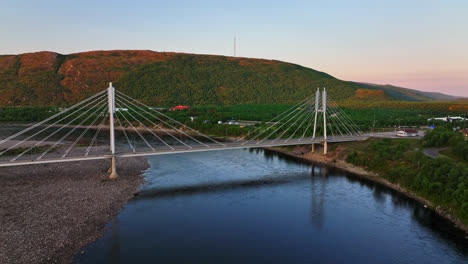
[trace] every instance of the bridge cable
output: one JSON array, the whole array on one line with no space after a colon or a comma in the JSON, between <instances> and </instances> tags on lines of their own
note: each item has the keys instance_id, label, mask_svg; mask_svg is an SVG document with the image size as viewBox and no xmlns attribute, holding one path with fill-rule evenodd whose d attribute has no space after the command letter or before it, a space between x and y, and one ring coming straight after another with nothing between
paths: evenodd
<instances>
[{"instance_id":1,"label":"bridge cable","mask_svg":"<svg viewBox=\"0 0 468 264\"><path fill-rule=\"evenodd\" d=\"M0 152L0 155L4 154L5 152L10 150L21 144L26 141L36 136L41 133L60 122L65 119L80 111L85 107L91 104L97 102L95 101L100 100L104 98L104 96L102 96L92 101L71 113L52 124L48 126L36 133L19 142L18 142L12 146Z\"/></svg>"},{"instance_id":2,"label":"bridge cable","mask_svg":"<svg viewBox=\"0 0 468 264\"><path fill-rule=\"evenodd\" d=\"M67 108L60 112L50 117L23 130L0 141L0 145L7 141L8 141L16 137L17 136L21 135L30 130L45 123L50 120L54 119L56 117L61 115L90 100L100 95L106 91L107 90L104 90L100 92L68 108Z\"/></svg>"},{"instance_id":3,"label":"bridge cable","mask_svg":"<svg viewBox=\"0 0 468 264\"><path fill-rule=\"evenodd\" d=\"M170 133L170 131L157 124L153 122L143 115L139 113L139 112L132 109L133 111L145 119L153 125L160 129L168 135L175 139L177 141L186 146L190 149L192 149L192 147L181 140L175 136ZM165 144L174 150L174 148L173 148L163 140L161 139L164 143ZM132 115L134 119L138 121L141 125L143 123L141 122ZM195 139L195 141L199 142L199 143L208 147L207 145L202 143ZM137 107L139 106L134 106L136 107L144 111L144 109ZM127 109L131 109L132 108L127 106ZM153 116L152 114L147 112L149 115ZM120 99L116 99L120 102L121 102ZM150 131L151 131L148 127L147 129ZM178 131L180 131L176 129L177 128L173 128L175 129ZM184 135L186 134L182 133L180 133ZM154 135L157 137L159 136ZM130 102L129 102L130 104L132 103Z\"/></svg>"},{"instance_id":4,"label":"bridge cable","mask_svg":"<svg viewBox=\"0 0 468 264\"><path fill-rule=\"evenodd\" d=\"M280 128L286 124L290 121L305 109L307 102L305 102L293 111L289 113L289 114L282 118L283 119L290 116L291 114L295 114L294 115L284 122L282 122L282 125L274 131L272 132L274 133ZM274 123L269 125L267 124L264 125L259 128L267 127L262 131L252 138L249 139L242 144L245 144L249 142L249 141L257 139L259 136L269 131L272 131L269 129L273 128L280 123L281 120L280 120L276 122L272 122ZM257 144L261 142L262 141L258 142L257 143ZM259 140L260 139L256 140L259 141ZM269 137L271 134L268 136Z\"/></svg>"},{"instance_id":5,"label":"bridge cable","mask_svg":"<svg viewBox=\"0 0 468 264\"><path fill-rule=\"evenodd\" d=\"M328 104L328 109L332 112L333 112L339 124L337 124L337 126L338 128L340 124L343 125L343 128L348 131L349 134L352 135L354 133L349 125L348 125L346 120L342 120L340 116L341 115L341 111L332 105L337 104L331 101L331 100L327 95L328 100L332 103L330 104Z\"/></svg>"},{"instance_id":6,"label":"bridge cable","mask_svg":"<svg viewBox=\"0 0 468 264\"><path fill-rule=\"evenodd\" d=\"M329 100L333 102L340 111L341 112L343 112L343 117L347 120L357 133L357 135L361 135L359 127L346 113L333 99L329 98Z\"/></svg>"},{"instance_id":7,"label":"bridge cable","mask_svg":"<svg viewBox=\"0 0 468 264\"><path fill-rule=\"evenodd\" d=\"M308 102L306 100L306 102L300 105L300 107L295 109L295 110L291 112L287 115L277 122L269 126L254 137L250 139L249 139L241 144L241 145L245 145L247 143L252 140L254 140L266 132L271 128L277 124L283 119L289 116L297 111L301 108L305 106ZM290 118L289 120L285 123L289 122Z\"/></svg>"},{"instance_id":8,"label":"bridge cable","mask_svg":"<svg viewBox=\"0 0 468 264\"><path fill-rule=\"evenodd\" d=\"M83 125L85 121L86 121L89 119L99 111L101 110L105 110L106 105L105 101L104 104L96 109L96 111L92 113L88 116L72 129L68 132L60 139L57 141L45 151L44 152L40 154L40 156L35 159L38 160L39 160L45 155L52 149L55 147L71 134L79 127Z\"/></svg>"},{"instance_id":9,"label":"bridge cable","mask_svg":"<svg viewBox=\"0 0 468 264\"><path fill-rule=\"evenodd\" d=\"M290 129L300 120L303 118L305 119L306 115L307 117L309 113L309 111L306 111L310 109L310 105L306 105L303 110L302 113L304 114L300 116L301 117L295 119L294 123L293 123L285 130L276 138L270 143L272 143L279 139Z\"/></svg>"},{"instance_id":10,"label":"bridge cable","mask_svg":"<svg viewBox=\"0 0 468 264\"><path fill-rule=\"evenodd\" d=\"M71 150L77 143L87 132L91 127L93 127L96 122L99 118L99 117L104 116L105 118L107 109L103 109L105 110L97 116L96 117L92 122L80 135L69 147L64 153L61 157L62 158L66 157Z\"/></svg>"},{"instance_id":11,"label":"bridge cable","mask_svg":"<svg viewBox=\"0 0 468 264\"><path fill-rule=\"evenodd\" d=\"M334 139L335 137L334 131L336 131L336 123L334 127L333 124L334 118L331 117L333 113L331 112L327 104L327 108L325 112L326 120L325 124L328 130L326 131L330 131L331 135L332 136L327 135L327 139Z\"/></svg>"},{"instance_id":12,"label":"bridge cable","mask_svg":"<svg viewBox=\"0 0 468 264\"><path fill-rule=\"evenodd\" d=\"M303 120L295 130L285 141L286 142L287 142L294 137L294 136L304 125L311 117L314 113L314 104L312 104L308 106L310 111L306 114L304 116Z\"/></svg>"},{"instance_id":13,"label":"bridge cable","mask_svg":"<svg viewBox=\"0 0 468 264\"><path fill-rule=\"evenodd\" d=\"M168 122L147 111L143 108L136 105L130 101L127 102L131 104L133 104L132 105L148 114L161 122L167 125L181 134L186 136L200 144L205 146L206 147L211 147L207 145L191 136L190 135L175 127ZM163 130L164 132L172 137L181 143L185 145L191 149L192 147L186 144L182 141L171 134L167 130L156 124L152 122L142 115L136 111L134 111L144 118L150 122L154 125ZM199 134L204 136L208 138L210 137L208 137L196 131ZM182 124L184 127L189 128L188 126ZM161 113L156 111L155 111L157 113ZM221 144L224 146L224 144L220 143ZM212 140L216 142L218 141ZM139 101L134 100L137 102ZM152 108L147 107L150 109ZM196 130L191 129L194 131Z\"/></svg>"},{"instance_id":14,"label":"bridge cable","mask_svg":"<svg viewBox=\"0 0 468 264\"><path fill-rule=\"evenodd\" d=\"M109 113L107 112L102 120L99 125L98 128L91 141L87 148L86 152L84 156L87 157L95 141L97 144L97 139L98 135L100 132L103 126L105 121L106 121L108 116L109 116Z\"/></svg>"},{"instance_id":15,"label":"bridge cable","mask_svg":"<svg viewBox=\"0 0 468 264\"><path fill-rule=\"evenodd\" d=\"M351 127L348 128L347 122L346 120L342 120L342 111L341 111L337 108L333 106L333 105L337 104L332 102L332 104L330 107L331 110L334 111L335 116L338 124L337 125L338 130L339 128L341 135L345 137L346 133L348 133L348 135L353 135L354 132L352 131ZM345 135L342 134L341 132L340 125L342 126L343 130L345 130L344 132Z\"/></svg>"},{"instance_id":16,"label":"bridge cable","mask_svg":"<svg viewBox=\"0 0 468 264\"><path fill-rule=\"evenodd\" d=\"M174 148L167 143L161 138L157 135L150 129L134 116L129 112L131 111L127 111L128 114L141 125L153 135L160 141L165 145L170 148L170 149L175 150ZM120 99L116 98L118 102L123 104L127 109L135 111L138 115L139 114L138 112L132 109L123 103ZM180 142L184 144L182 141ZM189 147L191 146L186 145Z\"/></svg>"},{"instance_id":17,"label":"bridge cable","mask_svg":"<svg viewBox=\"0 0 468 264\"><path fill-rule=\"evenodd\" d=\"M352 125L349 121L345 116L343 110L342 110L338 108L333 106L332 108L336 110L340 115L339 117L338 115L338 120L340 120L344 127L347 129L351 136L357 133L358 135L357 131ZM336 105L336 103L334 102L332 103ZM332 102L330 99L329 100Z\"/></svg>"},{"instance_id":18,"label":"bridge cable","mask_svg":"<svg viewBox=\"0 0 468 264\"><path fill-rule=\"evenodd\" d=\"M130 148L131 148L134 154L136 151L132 143L131 143L129 138L126 132L126 129L122 124L119 117L118 116L117 112L121 112L120 111L116 111L116 112L115 116L117 120L119 125L121 128L126 139L128 143Z\"/></svg>"},{"instance_id":19,"label":"bridge cable","mask_svg":"<svg viewBox=\"0 0 468 264\"><path fill-rule=\"evenodd\" d=\"M214 142L223 146L225 146L225 144L219 142L210 137L209 137L190 127L166 115L161 112L156 110L129 96L128 96L121 92L117 91L117 93L125 97L138 103L147 108L152 110L152 111L157 113L178 124L202 136ZM155 116L153 116L162 122L167 124L175 129L180 132L200 143L208 147L210 147L193 138L179 129L175 128L171 125ZM129 102L130 104L135 105L130 100ZM148 112L143 109L147 114Z\"/></svg>"},{"instance_id":20,"label":"bridge cable","mask_svg":"<svg viewBox=\"0 0 468 264\"><path fill-rule=\"evenodd\" d=\"M339 124L340 120L338 114L340 114L336 111L332 111L335 109L331 108L330 107L330 111L333 113L329 116L333 117L333 119L335 122L335 126L334 126L337 131L338 129L338 131L342 137L344 137L343 132L342 130L341 132L340 126L340 122Z\"/></svg>"},{"instance_id":21,"label":"bridge cable","mask_svg":"<svg viewBox=\"0 0 468 264\"><path fill-rule=\"evenodd\" d=\"M335 137L332 126L332 122L333 120L330 115L329 111L326 111L326 117L327 115L326 121L326 125L331 129L329 129L331 133L332 136L331 139L335 138Z\"/></svg>"},{"instance_id":22,"label":"bridge cable","mask_svg":"<svg viewBox=\"0 0 468 264\"><path fill-rule=\"evenodd\" d=\"M291 136L286 139L286 143L287 142L292 138L293 138L296 133L298 132L301 127L303 127L306 122L313 116L314 116L315 109L315 105L311 105L311 110L301 123L296 129Z\"/></svg>"},{"instance_id":23,"label":"bridge cable","mask_svg":"<svg viewBox=\"0 0 468 264\"><path fill-rule=\"evenodd\" d=\"M339 120L342 124L344 128L348 131L348 135L350 136L359 135L359 134L355 128L351 125L349 124L348 120L344 119L344 116L343 118L339 118L336 120ZM342 114L340 111L340 115Z\"/></svg>"},{"instance_id":24,"label":"bridge cable","mask_svg":"<svg viewBox=\"0 0 468 264\"><path fill-rule=\"evenodd\" d=\"M54 135L58 132L62 130L63 128L67 127L73 122L85 114L98 105L103 103L105 102L105 98L103 101L99 102L95 105L79 115L66 124L61 126L59 128L48 135L40 141L35 143L34 145L30 147L26 150L21 153L14 158L9 161L11 162L15 161L26 153L33 149L35 147L41 144L49 138Z\"/></svg>"},{"instance_id":25,"label":"bridge cable","mask_svg":"<svg viewBox=\"0 0 468 264\"><path fill-rule=\"evenodd\" d=\"M311 95L305 99L294 105L290 108L283 112L279 115L274 117L274 118L264 124L266 125L266 124L274 122L275 124L274 120L278 118L284 114L288 113L289 111L293 110L293 112L296 111L299 106L310 99L313 95ZM244 136L236 140L235 142L239 141L246 138L249 135L254 132L263 127L264 126L260 126L252 131L250 131ZM275 123L279 122L285 118L284 116L283 118L282 118Z\"/></svg>"},{"instance_id":26,"label":"bridge cable","mask_svg":"<svg viewBox=\"0 0 468 264\"><path fill-rule=\"evenodd\" d=\"M129 124L133 129L142 139L148 146L150 148L154 151L156 151L148 142L141 134L133 125L125 116L122 112L121 114L123 118L124 116L124 118ZM118 107L123 108L120 105L116 104Z\"/></svg>"},{"instance_id":27,"label":"bridge cable","mask_svg":"<svg viewBox=\"0 0 468 264\"><path fill-rule=\"evenodd\" d=\"M295 118L299 115L303 114L308 108L308 105L300 108L304 108L302 109L292 117L275 130L271 133L265 138L256 143L258 144L267 139L272 135L277 132L280 128L284 126ZM291 124L285 131L289 130L292 126ZM281 134L280 136L282 136Z\"/></svg>"},{"instance_id":28,"label":"bridge cable","mask_svg":"<svg viewBox=\"0 0 468 264\"><path fill-rule=\"evenodd\" d=\"M299 139L300 142L305 136L305 135L310 127L312 123L312 118L316 117L315 116L315 110L316 112L320 104L318 105L315 104L315 100L313 104L314 106L314 111L311 115L311 120L308 125L304 131L302 135ZM318 101L317 103L319 103Z\"/></svg>"}]
</instances>

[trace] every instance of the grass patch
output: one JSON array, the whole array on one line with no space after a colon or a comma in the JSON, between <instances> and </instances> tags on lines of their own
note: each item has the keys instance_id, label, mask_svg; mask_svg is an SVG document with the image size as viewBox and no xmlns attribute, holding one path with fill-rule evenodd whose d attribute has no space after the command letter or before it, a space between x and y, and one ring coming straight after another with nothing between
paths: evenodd
<instances>
[{"instance_id":1,"label":"grass patch","mask_svg":"<svg viewBox=\"0 0 468 264\"><path fill-rule=\"evenodd\" d=\"M463 160L458 156L454 153L453 152L451 149L446 149L448 150L443 150L439 151L439 154L443 155L457 162L460 162L465 164L468 165L468 162L467 162Z\"/></svg>"},{"instance_id":2,"label":"grass patch","mask_svg":"<svg viewBox=\"0 0 468 264\"><path fill-rule=\"evenodd\" d=\"M29 147L24 147L26 148L19 148L11 149L7 151L1 155L0 156L15 156L20 154L29 149ZM33 147L31 150L24 154L38 154L42 153L47 150L50 146L36 146L38 147ZM52 148L49 152L50 153L55 152L56 148Z\"/></svg>"}]
</instances>

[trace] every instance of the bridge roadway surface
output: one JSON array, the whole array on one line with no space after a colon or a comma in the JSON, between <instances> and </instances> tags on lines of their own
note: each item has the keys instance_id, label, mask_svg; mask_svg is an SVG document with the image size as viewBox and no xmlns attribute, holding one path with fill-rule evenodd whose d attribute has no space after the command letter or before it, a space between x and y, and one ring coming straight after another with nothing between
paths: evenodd
<instances>
[{"instance_id":1,"label":"bridge roadway surface","mask_svg":"<svg viewBox=\"0 0 468 264\"><path fill-rule=\"evenodd\" d=\"M183 145L172 145L173 149L158 149L157 151L135 152L119 152L115 154L115 157L120 158L158 155L182 153L220 150L231 149L253 148L264 147L271 147L295 145L319 144L323 142L323 137L318 137L312 140L312 138L294 139L289 140L285 139L277 140L253 141L247 142L243 141L235 142L223 142L224 146L217 143L208 143L204 142L207 146L196 144L200 146L189 148ZM0 160L0 167L52 163L88 160L107 159L112 157L110 150L100 155L78 156L61 158L62 153L53 153L47 154L48 158L44 158L39 160L34 160L41 154L33 155L24 155L23 159L10 162L9 160L13 157L6 157ZM339 136L335 137L328 137L326 142L333 143L355 141L361 141L369 138L365 136Z\"/></svg>"}]
</instances>

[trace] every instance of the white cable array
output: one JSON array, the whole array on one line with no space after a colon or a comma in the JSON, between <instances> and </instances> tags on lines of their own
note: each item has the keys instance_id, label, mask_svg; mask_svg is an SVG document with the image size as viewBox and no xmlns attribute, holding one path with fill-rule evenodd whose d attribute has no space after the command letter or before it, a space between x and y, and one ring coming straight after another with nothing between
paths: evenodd
<instances>
[{"instance_id":1,"label":"white cable array","mask_svg":"<svg viewBox=\"0 0 468 264\"><path fill-rule=\"evenodd\" d=\"M97 138L103 126L105 121L107 120L107 116L109 115L108 111L105 116L99 125L97 130L95 134L92 139L92 140L87 148L86 152L84 156L86 157L88 156L91 149L94 144L94 142L97 142Z\"/></svg>"},{"instance_id":2,"label":"white cable array","mask_svg":"<svg viewBox=\"0 0 468 264\"><path fill-rule=\"evenodd\" d=\"M192 147L188 145L173 135L165 129L158 125L153 122L137 111L135 111L136 113L157 127L170 136L184 145L191 149ZM150 129L134 116L128 110L128 114L141 125L145 128L159 140L168 147L173 150L175 149L171 146L160 137L157 135ZM134 110L133 109L124 103L123 103L117 96L116 99L118 102L123 104L127 109L132 110Z\"/></svg>"},{"instance_id":3,"label":"white cable array","mask_svg":"<svg viewBox=\"0 0 468 264\"><path fill-rule=\"evenodd\" d=\"M338 104L333 100L327 96L328 100L329 100L336 106L331 106L337 108L340 113L342 113L343 118L349 123L350 128L352 128L356 134L356 135L360 135L361 134L359 128Z\"/></svg>"},{"instance_id":4,"label":"white cable array","mask_svg":"<svg viewBox=\"0 0 468 264\"><path fill-rule=\"evenodd\" d=\"M35 147L41 144L49 138L54 135L65 127L66 127L79 118L88 112L95 107L97 106L95 105L79 115L66 124L62 126L41 140L42 141L37 142L32 146L11 160L9 161L15 161L26 153L31 150ZM102 104L100 103L105 102L105 98L103 101L97 103L97 105Z\"/></svg>"},{"instance_id":5,"label":"white cable array","mask_svg":"<svg viewBox=\"0 0 468 264\"><path fill-rule=\"evenodd\" d=\"M267 131L275 125L278 123L275 123L274 123L267 128L262 131L254 137L250 139L249 139L241 144L241 145L245 145L248 142L256 139L261 135ZM297 109L304 107L306 104L307 106L308 101L307 101L301 105L293 111L289 113L289 114L282 118L283 119L289 116L297 111L299 110ZM277 122L279 123L280 121Z\"/></svg>"},{"instance_id":6,"label":"white cable array","mask_svg":"<svg viewBox=\"0 0 468 264\"><path fill-rule=\"evenodd\" d=\"M329 111L326 111L326 116L327 114L326 122L327 120L326 124L329 128L329 130L332 135L331 139L332 138L336 138L335 137L332 126L332 121L334 121L330 118L330 114Z\"/></svg>"},{"instance_id":7,"label":"white cable array","mask_svg":"<svg viewBox=\"0 0 468 264\"><path fill-rule=\"evenodd\" d=\"M154 136L165 145L171 149L174 150L174 148L167 143L160 137L156 134L150 129L140 121L133 116L130 112L131 111L127 111L128 114L142 126ZM128 109L132 109L125 105L124 103L124 106ZM120 102L120 101L117 97L116 99ZM187 145L187 146L191 148L191 147ZM184 144L182 141L181 142ZM138 113L137 111L136 113ZM123 113L122 114L123 116Z\"/></svg>"},{"instance_id":8,"label":"white cable array","mask_svg":"<svg viewBox=\"0 0 468 264\"><path fill-rule=\"evenodd\" d=\"M53 119L56 117L61 115L90 100L100 95L106 91L104 90L70 107L65 109L62 111L38 123L19 132L4 139L0 141L0 145L7 141L8 141L16 137L17 136L24 134L24 133ZM1 156L3 154L1 153L0 153Z\"/></svg>"},{"instance_id":9,"label":"white cable array","mask_svg":"<svg viewBox=\"0 0 468 264\"><path fill-rule=\"evenodd\" d=\"M256 144L260 144L262 142L266 140L272 135L275 133L284 126L288 123L293 120L299 115L303 113L308 107L307 103L306 105L300 108L301 110L299 111L289 119L281 125L268 135L264 138L256 143ZM285 130L284 133L288 130L289 130L291 126L289 126L288 129Z\"/></svg>"},{"instance_id":10,"label":"white cable array","mask_svg":"<svg viewBox=\"0 0 468 264\"><path fill-rule=\"evenodd\" d=\"M339 105L339 104L334 101L334 100L329 97L327 97L330 102L332 102L332 107L337 109L342 115L345 122L349 122L350 129L351 128L352 128L357 132L359 132L359 128L358 127L346 113Z\"/></svg>"},{"instance_id":11,"label":"white cable array","mask_svg":"<svg viewBox=\"0 0 468 264\"><path fill-rule=\"evenodd\" d=\"M105 97L104 96L100 96L102 97L97 98L91 102L85 105L64 117L52 124L48 126L36 133L19 142L18 142L12 146L0 152L0 156L1 155L10 150L21 144L26 141L34 137L51 127L64 120L69 117L85 108L87 106L97 101L98 100L100 100ZM23 130L24 131L27 129Z\"/></svg>"},{"instance_id":12,"label":"white cable array","mask_svg":"<svg viewBox=\"0 0 468 264\"><path fill-rule=\"evenodd\" d=\"M311 118L314 114L316 105L314 103L313 107L309 113L308 116L306 116L299 126L296 129L291 136L289 136L286 140L286 142L290 140L290 139L294 137L294 136L297 132L307 121L311 119Z\"/></svg>"},{"instance_id":13,"label":"white cable array","mask_svg":"<svg viewBox=\"0 0 468 264\"><path fill-rule=\"evenodd\" d=\"M48 153L48 152L59 144L72 133L79 127L84 124L85 120L86 121L100 110L105 109L106 105L105 102L103 105L96 109L96 111L95 111L83 120L77 125L67 133L60 139L51 146L38 157L37 156L36 160L39 160Z\"/></svg>"},{"instance_id":14,"label":"white cable array","mask_svg":"<svg viewBox=\"0 0 468 264\"><path fill-rule=\"evenodd\" d=\"M303 119L303 122L300 123L303 124L303 123L309 115L310 115L311 111L306 111L311 109L311 105L309 105L305 107L304 110L306 113L302 116L298 118L295 119L294 123L281 133L277 138L272 141L272 143L281 138L290 128L294 127L299 120ZM294 133L301 127L299 126L298 126Z\"/></svg>"},{"instance_id":15,"label":"white cable array","mask_svg":"<svg viewBox=\"0 0 468 264\"><path fill-rule=\"evenodd\" d=\"M146 144L146 145L154 151L156 151L149 143L141 134L133 125L125 116L125 115L122 114L122 116L128 123L133 129L142 139ZM123 108L120 105L116 104L118 107Z\"/></svg>"},{"instance_id":16,"label":"white cable array","mask_svg":"<svg viewBox=\"0 0 468 264\"><path fill-rule=\"evenodd\" d=\"M343 133L340 128L341 124L343 126L344 130L347 130L347 134L348 132L351 136L353 134L347 127L345 123L341 120L340 116L340 112L335 108L332 107L332 106L329 108L332 113L334 114L331 114L336 116L333 116L335 120L337 120L338 125L337 123L336 127L339 131L342 136L344 136ZM345 133L346 135L346 132Z\"/></svg>"},{"instance_id":17,"label":"white cable array","mask_svg":"<svg viewBox=\"0 0 468 264\"><path fill-rule=\"evenodd\" d=\"M63 158L67 156L71 150L87 132L95 123L99 118L99 117L104 116L105 119L106 115L106 109L104 109L104 111L97 116L96 117L92 122L80 135L69 147L61 157Z\"/></svg>"},{"instance_id":18,"label":"white cable array","mask_svg":"<svg viewBox=\"0 0 468 264\"><path fill-rule=\"evenodd\" d=\"M145 110L145 109L134 104L130 101L127 102L129 103L138 109L141 110L155 118L161 122L169 126L173 129L174 129L181 134L185 135L186 136L200 144L206 146L204 147L209 147L209 146L198 140L194 138L188 134L177 128L173 126L169 123L149 112ZM134 111L144 118L149 121L154 125L161 129L168 134L181 143L185 145L190 148L192 148L192 147L186 144L172 135L172 134L165 129L151 121L136 111ZM202 134L197 131L197 132L205 137L210 138ZM154 111L161 114L163 113L158 112L155 109ZM212 141L217 142L216 140L212 139L211 138ZM182 125L185 127L190 128L184 125ZM219 143L220 144L224 145L225 144ZM137 102L139 101L134 100Z\"/></svg>"},{"instance_id":19,"label":"white cable array","mask_svg":"<svg viewBox=\"0 0 468 264\"><path fill-rule=\"evenodd\" d=\"M312 95L310 96L283 112L279 115L274 117L274 118L264 124L266 125L266 124L274 122L275 124L283 120L286 116L275 122L273 121L276 119L292 110L293 110L293 112L297 110L297 108L305 102L307 102L312 96ZM236 142L244 139L252 133L256 132L258 130L264 126L260 126L253 130L248 132L247 134L240 138L235 141Z\"/></svg>"},{"instance_id":20,"label":"white cable array","mask_svg":"<svg viewBox=\"0 0 468 264\"><path fill-rule=\"evenodd\" d=\"M136 151L132 143L131 143L129 138L126 132L126 129L122 124L118 116L117 112L118 112L120 111L116 111L116 114L115 116L117 120L119 125L121 128L128 143L128 144L132 150L134 154L135 152L136 154Z\"/></svg>"},{"instance_id":21,"label":"white cable array","mask_svg":"<svg viewBox=\"0 0 468 264\"><path fill-rule=\"evenodd\" d=\"M262 125L251 129L248 133L227 145L207 136L167 115L144 104L137 100L118 91L115 91L114 104L119 108L113 113L133 153L137 153L137 144L132 144L127 129L123 125L128 125L143 141L153 152L161 151L165 147L174 151L183 149L177 142L189 149L197 149L193 147L195 142L207 148L213 148L230 146L241 147L249 142L258 141L253 146L271 145L276 142L291 142L293 145L296 139L305 143L313 139L322 140L320 136L316 138L310 138L311 128L315 129L313 135L325 133L325 128L331 135L330 139L336 139L340 134L343 138L349 135L361 135L360 129L337 103L328 96L319 96L317 101L313 100L314 94L301 101ZM46 150L39 154L33 161L39 161L52 155L46 155L57 146L67 140L73 142L66 149L61 158L65 158L69 155L76 156L73 151L79 141L92 129L97 129L85 151L84 157L88 156L92 149L98 142L98 137L103 129L110 114L106 108L108 104L106 89L38 123L0 141L0 145L23 134L24 139L14 143L6 149L0 151L0 155L21 145L26 141L36 138L41 141L37 141L9 161L14 162L65 128L71 129L59 135L60 139L51 143ZM325 114L321 108L325 100L329 102ZM182 136L192 139L193 143L184 142ZM78 136L76 140L73 133L79 128L83 128L83 131L76 132ZM106 152L100 148L95 155L102 155ZM198 135L208 139L216 144L203 140ZM42 126L37 133L32 129ZM167 140L166 134L175 140ZM100 120L99 126L94 125ZM313 115L317 114L315 121ZM83 125L89 121L89 125ZM52 127L58 127L53 129L49 132ZM314 124L317 120L319 124Z\"/></svg>"},{"instance_id":22,"label":"white cable array","mask_svg":"<svg viewBox=\"0 0 468 264\"><path fill-rule=\"evenodd\" d=\"M330 120L334 120L338 122L337 123L339 122L338 116L336 110L334 113L332 108L330 108L331 115L330 113L329 118ZM337 124L332 127L336 128L334 129L339 131L337 132L339 132L341 136L344 136L341 129L340 130L340 126L341 125Z\"/></svg>"},{"instance_id":23,"label":"white cable array","mask_svg":"<svg viewBox=\"0 0 468 264\"><path fill-rule=\"evenodd\" d=\"M127 98L127 100L129 99L140 104L145 107L152 110L153 112L157 113L174 122L198 134L214 142L223 146L225 146L226 145L222 143L217 141L212 138L207 136L192 128L168 116L148 106L137 100L118 91L117 92L117 93ZM155 118L159 120L164 123L166 123L173 128L187 136L195 140L195 139L186 133L181 130L174 127L166 122L155 116ZM135 105L130 101L128 102L133 105ZM203 144L197 140L196 141L198 142L202 144ZM140 109L142 109L146 112L143 108ZM204 144L206 147L207 145Z\"/></svg>"},{"instance_id":24,"label":"white cable array","mask_svg":"<svg viewBox=\"0 0 468 264\"><path fill-rule=\"evenodd\" d=\"M310 127L312 123L312 119L313 119L315 115L315 111L317 111L317 108L320 106L314 104L314 111L311 115L311 120L308 124L306 128L305 128L303 133L299 139L300 142L305 136L305 135Z\"/></svg>"}]
</instances>

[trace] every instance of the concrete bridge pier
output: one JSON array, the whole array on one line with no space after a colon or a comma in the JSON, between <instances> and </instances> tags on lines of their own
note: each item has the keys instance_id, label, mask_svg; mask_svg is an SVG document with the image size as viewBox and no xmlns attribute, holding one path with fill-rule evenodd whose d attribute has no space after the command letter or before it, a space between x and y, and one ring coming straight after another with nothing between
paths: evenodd
<instances>
[{"instance_id":1,"label":"concrete bridge pier","mask_svg":"<svg viewBox=\"0 0 468 264\"><path fill-rule=\"evenodd\" d=\"M328 150L328 146L327 141L324 141L323 144L324 151L324 155L326 155ZM312 148L311 152L314 153L315 151L315 143L312 143Z\"/></svg>"},{"instance_id":2,"label":"concrete bridge pier","mask_svg":"<svg viewBox=\"0 0 468 264\"><path fill-rule=\"evenodd\" d=\"M108 172L110 173L109 177L110 179L114 179L118 178L118 175L116 167L116 161L115 156L112 156L111 160L111 164L109 169Z\"/></svg>"}]
</instances>

